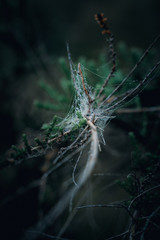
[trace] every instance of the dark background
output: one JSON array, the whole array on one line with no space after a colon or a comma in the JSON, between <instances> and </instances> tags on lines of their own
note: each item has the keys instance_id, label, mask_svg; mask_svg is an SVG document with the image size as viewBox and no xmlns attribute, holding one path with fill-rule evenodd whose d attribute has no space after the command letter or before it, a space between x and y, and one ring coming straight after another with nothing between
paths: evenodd
<instances>
[{"instance_id":1,"label":"dark background","mask_svg":"<svg viewBox=\"0 0 160 240\"><path fill-rule=\"evenodd\" d=\"M38 133L43 122L48 121L52 118L54 112L38 111L33 105L33 101L38 98L43 100L46 97L38 87L38 81L45 78L48 82L56 84L62 75L55 66L59 56L67 56L66 49L66 40L69 41L73 60L76 60L80 56L86 56L94 59L105 47L105 42L94 19L94 14L104 12L108 18L110 28L114 34L116 43L122 40L126 42L128 46L136 46L145 49L153 40L158 35L160 27L160 0L83 0L79 1L69 0L64 1L42 0L0 0L0 99L1 103L0 118L0 152L3 153L10 148L11 144L17 144L23 132L25 132L32 137ZM15 233L15 236L19 236L23 228L28 228L38 217L34 215L37 211L37 193L31 191L30 196L25 195L14 201L1 212L5 215L3 226L5 226L4 231L7 240L7 232L10 228ZM1 184L2 192L5 197L8 193L12 194L19 187L20 183L25 184L29 179L25 175L29 174L31 181L33 176L40 177L31 165L26 170L18 166L17 171L9 170L2 172L2 180ZM109 129L108 138L117 147L119 151L126 146L127 140L122 132L115 129ZM114 160L117 161L116 165L110 162L112 168L119 171L119 165L117 155ZM112 218L112 224L108 226L113 230L114 221ZM120 137L122 145L117 139L117 131ZM125 161L120 167L126 169ZM119 222L124 217L123 213L119 218ZM116 229L120 229L119 225L116 225ZM125 151L124 148L122 152L122 156ZM119 158L123 157L119 154ZM128 159L125 155L124 159ZM17 212L17 204L19 209ZM92 236L88 235L88 239ZM104 155L107 154L104 150ZM160 44L156 46L158 48Z\"/></svg>"}]
</instances>

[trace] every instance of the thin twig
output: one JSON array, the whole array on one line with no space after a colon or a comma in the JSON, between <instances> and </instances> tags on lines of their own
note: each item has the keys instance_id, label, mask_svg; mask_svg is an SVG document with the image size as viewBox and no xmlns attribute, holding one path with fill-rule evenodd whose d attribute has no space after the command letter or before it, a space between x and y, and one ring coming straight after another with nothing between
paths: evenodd
<instances>
[{"instance_id":1,"label":"thin twig","mask_svg":"<svg viewBox=\"0 0 160 240\"><path fill-rule=\"evenodd\" d=\"M6 204L7 204L12 201L16 199L17 197L25 194L31 190L32 189L39 187L40 185L41 180L40 179L36 179L38 180L35 180L29 184L20 188L16 191L7 197L3 199L4 200L0 202L0 207L2 207Z\"/></svg>"},{"instance_id":2,"label":"thin twig","mask_svg":"<svg viewBox=\"0 0 160 240\"><path fill-rule=\"evenodd\" d=\"M125 209L129 215L132 219L134 222L135 220L133 216L126 206L122 204L93 204L91 205L86 205L77 207L77 209L91 208L95 207L96 208L118 208Z\"/></svg>"},{"instance_id":3,"label":"thin twig","mask_svg":"<svg viewBox=\"0 0 160 240\"><path fill-rule=\"evenodd\" d=\"M72 173L72 178L73 182L77 188L78 187L79 187L75 179L75 173L77 166L82 154L82 151L81 151L79 156L77 160Z\"/></svg>"},{"instance_id":4,"label":"thin twig","mask_svg":"<svg viewBox=\"0 0 160 240\"><path fill-rule=\"evenodd\" d=\"M82 72L81 68L81 64L79 62L78 64L78 68L80 76L82 81L83 89L88 99L89 104L91 104L93 101L90 96L85 86L84 78Z\"/></svg>"},{"instance_id":5,"label":"thin twig","mask_svg":"<svg viewBox=\"0 0 160 240\"><path fill-rule=\"evenodd\" d=\"M77 88L75 79L74 74L73 65L71 57L71 55L69 47L69 43L68 42L66 43L67 49L68 58L69 62L70 68L72 80L73 80L74 87L77 91Z\"/></svg>"},{"instance_id":6,"label":"thin twig","mask_svg":"<svg viewBox=\"0 0 160 240\"><path fill-rule=\"evenodd\" d=\"M160 206L158 206L151 214L147 219L145 224L143 230L140 240L143 240L144 239L144 235L147 228L149 224L151 218L160 210Z\"/></svg>"},{"instance_id":7,"label":"thin twig","mask_svg":"<svg viewBox=\"0 0 160 240\"><path fill-rule=\"evenodd\" d=\"M111 78L112 76L113 78L115 71L116 73L116 54L113 47L113 42L114 38L112 34L111 35L109 38L109 46L111 54L112 63L113 65L111 70L103 84L98 94L97 98L101 98L100 97L103 92L105 88L108 84L108 83Z\"/></svg>"},{"instance_id":8,"label":"thin twig","mask_svg":"<svg viewBox=\"0 0 160 240\"><path fill-rule=\"evenodd\" d=\"M127 102L132 99L141 91L143 86L149 81L149 78L154 71L159 67L160 63L160 60L150 71L140 83L134 88L130 91L129 92L128 94L119 101L107 108L106 111L109 111L118 107L120 106L118 105L122 105L125 102Z\"/></svg>"},{"instance_id":9,"label":"thin twig","mask_svg":"<svg viewBox=\"0 0 160 240\"><path fill-rule=\"evenodd\" d=\"M158 188L160 188L160 184L158 185L157 185L144 191L140 194L135 197L131 202L128 208L130 210L131 207L136 200L147 193L154 190Z\"/></svg>"},{"instance_id":10,"label":"thin twig","mask_svg":"<svg viewBox=\"0 0 160 240\"><path fill-rule=\"evenodd\" d=\"M75 155L81 151L82 151L85 146L84 144L86 142L83 142L83 144L78 148L76 148L76 150L64 158L55 165L49 170L45 173L43 174L42 178L46 178L54 171L60 167L65 163L69 161L68 160L75 156ZM86 144L89 144L90 140L86 139L87 140L88 140Z\"/></svg>"},{"instance_id":11,"label":"thin twig","mask_svg":"<svg viewBox=\"0 0 160 240\"><path fill-rule=\"evenodd\" d=\"M58 236L54 236L49 234L47 234L43 232L31 230L29 230L28 233L33 234L40 235L47 238L51 239L60 240L70 240L67 238L63 238Z\"/></svg>"},{"instance_id":12,"label":"thin twig","mask_svg":"<svg viewBox=\"0 0 160 240\"><path fill-rule=\"evenodd\" d=\"M149 52L156 43L160 38L160 36L159 34L149 46L143 54L139 60L132 69L129 73L123 80L114 90L104 101L102 104L105 104L103 103L107 102L108 99L115 94L115 92L121 88L124 83L125 82L126 82L133 73L142 62L146 56L147 56Z\"/></svg>"},{"instance_id":13,"label":"thin twig","mask_svg":"<svg viewBox=\"0 0 160 240\"><path fill-rule=\"evenodd\" d=\"M75 216L77 212L77 208L75 207L66 220L59 233L58 232L58 237L61 237L64 233L68 227ZM78 202L77 205L81 204L85 197L85 195L83 195Z\"/></svg>"},{"instance_id":14,"label":"thin twig","mask_svg":"<svg viewBox=\"0 0 160 240\"><path fill-rule=\"evenodd\" d=\"M107 22L107 18L104 18L104 14L102 13L100 14L95 14L95 19L98 23L101 28L103 29L102 34L105 35L103 34L109 35L109 46L111 58L113 66L112 67L111 71L104 82L98 94L97 98L101 98L100 97L108 83L110 79L113 75L116 70L116 55L113 45L114 37L109 28L108 27Z\"/></svg>"},{"instance_id":15,"label":"thin twig","mask_svg":"<svg viewBox=\"0 0 160 240\"><path fill-rule=\"evenodd\" d=\"M64 152L63 152L55 159L54 159L53 163L56 164L59 159L63 157L61 156L64 156L68 151L72 149L72 147L76 144L74 143L78 143L77 142L86 131L88 127L87 125L78 136L72 143L72 144L69 145Z\"/></svg>"},{"instance_id":16,"label":"thin twig","mask_svg":"<svg viewBox=\"0 0 160 240\"><path fill-rule=\"evenodd\" d=\"M112 68L111 72L109 74L103 84L98 94L97 98L101 98L100 97L104 90L106 86L107 86L110 79L113 75L116 70L115 69L115 64Z\"/></svg>"},{"instance_id":17,"label":"thin twig","mask_svg":"<svg viewBox=\"0 0 160 240\"><path fill-rule=\"evenodd\" d=\"M156 106L158 107L151 107L141 108L137 108L131 109L133 108L127 108L117 109L116 112L117 113L121 114L126 113L138 113L149 112L153 112L160 111L160 106Z\"/></svg>"},{"instance_id":18,"label":"thin twig","mask_svg":"<svg viewBox=\"0 0 160 240\"><path fill-rule=\"evenodd\" d=\"M121 237L127 235L129 232L129 230L126 231L120 234L114 236L106 239L107 240L109 240Z\"/></svg>"}]
</instances>

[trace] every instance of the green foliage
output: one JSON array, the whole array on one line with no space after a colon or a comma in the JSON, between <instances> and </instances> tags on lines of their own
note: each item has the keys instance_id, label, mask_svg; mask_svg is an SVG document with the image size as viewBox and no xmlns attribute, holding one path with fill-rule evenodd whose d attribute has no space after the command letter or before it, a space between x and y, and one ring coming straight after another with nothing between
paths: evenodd
<instances>
[{"instance_id":1,"label":"green foliage","mask_svg":"<svg viewBox=\"0 0 160 240\"><path fill-rule=\"evenodd\" d=\"M57 101L58 103L61 102L59 103L64 103L65 101L65 97L56 90L51 86L44 81L41 80L39 83L40 87L53 99Z\"/></svg>"},{"instance_id":2,"label":"green foliage","mask_svg":"<svg viewBox=\"0 0 160 240\"><path fill-rule=\"evenodd\" d=\"M26 134L24 134L22 135L25 148L28 153L31 153L31 148L28 142Z\"/></svg>"},{"instance_id":3,"label":"green foliage","mask_svg":"<svg viewBox=\"0 0 160 240\"><path fill-rule=\"evenodd\" d=\"M44 102L37 100L34 101L35 106L41 109L50 110L58 111L61 107L62 106L56 105L52 104L54 103L48 102Z\"/></svg>"},{"instance_id":4,"label":"green foliage","mask_svg":"<svg viewBox=\"0 0 160 240\"><path fill-rule=\"evenodd\" d=\"M133 146L132 159L132 167L131 165L130 173L124 181L118 181L118 184L127 192L129 196L128 200L124 202L125 205L129 211L132 218L130 227L131 231L131 235L135 235L135 239L143 239L150 240L153 236L157 236L157 229L158 228L154 227L159 225L160 211L159 213L160 207L159 208L160 196L160 174L159 176L160 169L160 165L159 156L150 152L143 153L140 149L140 144L135 136L134 132L130 132L129 135L131 142ZM141 237L137 234L140 233Z\"/></svg>"},{"instance_id":5,"label":"green foliage","mask_svg":"<svg viewBox=\"0 0 160 240\"><path fill-rule=\"evenodd\" d=\"M65 76L61 78L56 87L49 85L46 81L42 80L39 82L39 86L47 93L47 96L52 100L48 101L43 101L35 100L34 102L35 106L41 109L49 110L53 110L55 112L59 112L64 111L65 113L68 109L69 104L70 105L72 93L73 91L73 85L72 85L70 69L69 70L68 62L65 58L61 57L58 61L59 66L64 75ZM57 90L58 88L59 85L60 90Z\"/></svg>"},{"instance_id":6,"label":"green foliage","mask_svg":"<svg viewBox=\"0 0 160 240\"><path fill-rule=\"evenodd\" d=\"M42 141L38 138L36 138L34 139L37 145L37 146L42 147L44 146L44 141Z\"/></svg>"},{"instance_id":7,"label":"green foliage","mask_svg":"<svg viewBox=\"0 0 160 240\"><path fill-rule=\"evenodd\" d=\"M11 157L15 160L19 160L23 159L26 155L26 150L23 148L19 148L14 145L11 146L11 147L14 152L11 153Z\"/></svg>"},{"instance_id":8,"label":"green foliage","mask_svg":"<svg viewBox=\"0 0 160 240\"><path fill-rule=\"evenodd\" d=\"M68 59L61 57L58 61L59 67L64 76L58 81L59 91L58 88L50 85L42 79L39 83L40 87L46 92L51 99L51 101L42 101L36 100L35 104L38 108L42 108L48 110L52 110L55 112L59 112L63 111L64 112L70 104L73 92L73 84L71 79L71 75L68 62ZM137 48L129 48L124 42L120 42L117 46L118 63L117 70L113 78L109 82L107 86L104 90L104 94L107 96L112 92L119 83L123 80L130 68L132 66L136 63L142 54L142 50ZM88 59L82 56L79 58L77 62L80 62L83 67L84 67L86 78L90 85L92 85L97 93L101 87L105 79L110 72L110 67L108 63L107 65L107 60L105 54L101 53L96 60ZM143 78L144 74L144 67L151 64L152 59L150 56L149 60L145 60L144 66L141 67L137 69L127 83L122 86L119 93L124 92L131 88L136 86L137 82ZM130 105L133 107L138 107L141 105L139 97L137 96Z\"/></svg>"},{"instance_id":9,"label":"green foliage","mask_svg":"<svg viewBox=\"0 0 160 240\"><path fill-rule=\"evenodd\" d=\"M66 63L66 59L64 57L60 57L58 61L59 65L61 69L65 75L67 79L70 79L70 74L71 76L70 70L67 64Z\"/></svg>"},{"instance_id":10,"label":"green foliage","mask_svg":"<svg viewBox=\"0 0 160 240\"><path fill-rule=\"evenodd\" d=\"M59 129L61 128L56 125L59 121L59 118L55 115L53 118L52 122L50 124L49 123L47 128L47 125L45 125L46 129L44 130L48 130L46 131L46 135L47 139L52 133L52 137L53 136L59 135L57 134L63 131L63 129ZM42 129L44 129L44 126L43 124Z\"/></svg>"},{"instance_id":11,"label":"green foliage","mask_svg":"<svg viewBox=\"0 0 160 240\"><path fill-rule=\"evenodd\" d=\"M154 216L155 209L159 209L160 195L159 196L160 182L160 174L159 176L160 169L160 165L159 156L150 152L141 153L140 149L140 145L135 136L133 132L130 132L129 135L133 146L132 163L130 173L124 181L119 181L118 184L128 193L130 197L130 201L126 201L126 205L130 206L131 213L137 213L134 221L134 225L137 229L137 231L143 231L146 223L146 217L153 216L155 223L158 223L159 218L157 214ZM150 227L148 231L152 231Z\"/></svg>"},{"instance_id":12,"label":"green foliage","mask_svg":"<svg viewBox=\"0 0 160 240\"><path fill-rule=\"evenodd\" d=\"M124 181L120 181L118 180L117 182L130 196L135 197L137 195L137 191L135 183L135 181L132 175L128 175L127 178L128 179Z\"/></svg>"},{"instance_id":13,"label":"green foliage","mask_svg":"<svg viewBox=\"0 0 160 240\"><path fill-rule=\"evenodd\" d=\"M23 148L18 148L17 146L13 145L11 147L13 151L11 154L11 157L15 160L20 160L24 158L29 154L31 154L31 147L29 143L28 144L27 136L28 135L24 134L23 133L22 138L24 146Z\"/></svg>"},{"instance_id":14,"label":"green foliage","mask_svg":"<svg viewBox=\"0 0 160 240\"><path fill-rule=\"evenodd\" d=\"M134 151L133 149L132 154L134 161L140 157L140 151L137 140L134 133L133 132L129 132L128 135L133 146Z\"/></svg>"}]
</instances>

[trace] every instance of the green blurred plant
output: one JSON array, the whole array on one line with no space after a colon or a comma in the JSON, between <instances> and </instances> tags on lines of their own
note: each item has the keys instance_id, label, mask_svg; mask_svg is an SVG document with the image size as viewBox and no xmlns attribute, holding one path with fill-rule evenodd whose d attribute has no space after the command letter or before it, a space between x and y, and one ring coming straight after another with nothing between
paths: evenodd
<instances>
[{"instance_id":1,"label":"green blurred plant","mask_svg":"<svg viewBox=\"0 0 160 240\"><path fill-rule=\"evenodd\" d=\"M160 213L160 208L159 204L160 200L160 176L159 174L160 170L159 151L157 154L153 154L150 152L143 152L140 148L140 144L136 138L134 133L130 131L129 136L133 146L132 157L132 163L130 173L124 181L119 181L120 186L129 194L130 199L124 202L128 210L133 217L130 222L130 231L129 229L130 239L139 239L143 240L144 239L148 240L152 238L156 237L158 231L157 226L159 225Z\"/></svg>"}]
</instances>

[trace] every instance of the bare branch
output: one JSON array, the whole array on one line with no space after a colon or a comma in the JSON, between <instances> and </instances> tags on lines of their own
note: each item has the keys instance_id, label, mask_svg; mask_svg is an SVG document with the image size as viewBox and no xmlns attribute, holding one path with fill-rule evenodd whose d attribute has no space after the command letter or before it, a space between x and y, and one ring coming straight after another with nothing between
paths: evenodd
<instances>
[{"instance_id":1,"label":"bare branch","mask_svg":"<svg viewBox=\"0 0 160 240\"><path fill-rule=\"evenodd\" d=\"M116 70L116 54L113 46L114 38L113 34L111 34L111 32L108 27L107 22L107 18L104 18L104 14L102 13L100 14L95 14L95 19L98 23L101 28L103 29L102 33L103 35L105 34L109 36L109 44L110 54L113 66L112 67L111 71L104 82L98 94L97 98L101 98L100 97L108 83L110 79L113 75Z\"/></svg>"},{"instance_id":2,"label":"bare branch","mask_svg":"<svg viewBox=\"0 0 160 240\"><path fill-rule=\"evenodd\" d=\"M130 210L131 207L135 201L147 193L154 190L158 188L160 188L160 184L158 185L157 185L144 191L140 194L135 197L131 202L128 208Z\"/></svg>"},{"instance_id":3,"label":"bare branch","mask_svg":"<svg viewBox=\"0 0 160 240\"><path fill-rule=\"evenodd\" d=\"M149 46L143 54L139 60L132 69L129 73L123 80L114 90L104 101L105 102L119 90L122 86L129 78L137 68L142 62L146 56L147 56L149 52L156 43L160 38L160 36L159 34Z\"/></svg>"},{"instance_id":4,"label":"bare branch","mask_svg":"<svg viewBox=\"0 0 160 240\"><path fill-rule=\"evenodd\" d=\"M85 86L84 78L82 72L81 68L81 64L79 62L78 67L80 76L82 81L83 89L88 99L89 104L91 104L93 101L90 96Z\"/></svg>"},{"instance_id":5,"label":"bare branch","mask_svg":"<svg viewBox=\"0 0 160 240\"><path fill-rule=\"evenodd\" d=\"M160 206L156 208L147 219L145 224L143 230L140 240L144 240L144 235L147 228L152 217L160 210Z\"/></svg>"},{"instance_id":6,"label":"bare branch","mask_svg":"<svg viewBox=\"0 0 160 240\"><path fill-rule=\"evenodd\" d=\"M109 240L121 237L127 235L129 232L129 230L126 231L120 234L114 236L106 239L107 240Z\"/></svg>"},{"instance_id":7,"label":"bare branch","mask_svg":"<svg viewBox=\"0 0 160 240\"><path fill-rule=\"evenodd\" d=\"M77 91L76 83L74 75L73 65L71 57L71 55L69 47L69 43L67 41L66 46L67 44L67 51L69 63L70 67L71 75L74 85L74 87Z\"/></svg>"},{"instance_id":8,"label":"bare branch","mask_svg":"<svg viewBox=\"0 0 160 240\"><path fill-rule=\"evenodd\" d=\"M134 89L130 90L128 94L119 101L107 108L107 111L109 111L118 107L119 107L119 105L123 104L134 98L142 89L142 88L149 80L152 73L159 67L160 63L160 60L151 70L145 77Z\"/></svg>"},{"instance_id":9,"label":"bare branch","mask_svg":"<svg viewBox=\"0 0 160 240\"><path fill-rule=\"evenodd\" d=\"M53 163L56 164L58 160L64 156L68 151L72 149L72 147L76 144L74 143L78 143L77 142L86 131L88 128L88 126L86 126L78 136L72 143L72 144L69 145L64 152L63 152L55 159L54 159Z\"/></svg>"},{"instance_id":10,"label":"bare branch","mask_svg":"<svg viewBox=\"0 0 160 240\"><path fill-rule=\"evenodd\" d=\"M86 205L77 207L77 209L92 208L113 208L117 209L115 208L120 208L126 210L129 215L132 219L134 222L135 220L133 216L126 206L122 204L118 203L119 204L98 204Z\"/></svg>"},{"instance_id":11,"label":"bare branch","mask_svg":"<svg viewBox=\"0 0 160 240\"><path fill-rule=\"evenodd\" d=\"M160 110L160 106L156 106L158 107L153 107L139 108L134 108L136 109L132 108L127 108L117 109L116 112L117 113L121 114L126 113L130 113L128 114L132 113L136 113L151 112L157 112L155 111L159 112Z\"/></svg>"}]
</instances>

